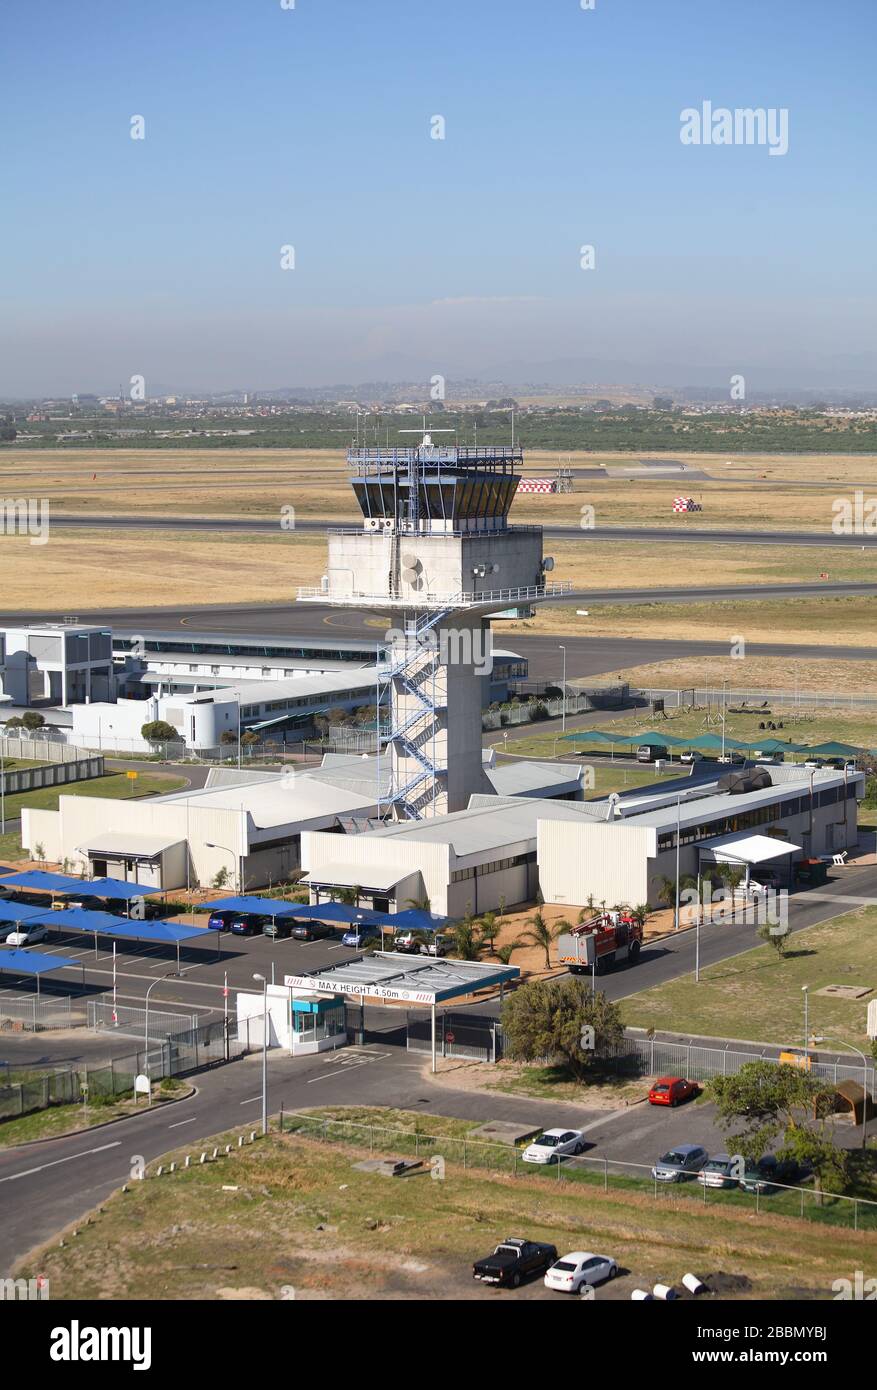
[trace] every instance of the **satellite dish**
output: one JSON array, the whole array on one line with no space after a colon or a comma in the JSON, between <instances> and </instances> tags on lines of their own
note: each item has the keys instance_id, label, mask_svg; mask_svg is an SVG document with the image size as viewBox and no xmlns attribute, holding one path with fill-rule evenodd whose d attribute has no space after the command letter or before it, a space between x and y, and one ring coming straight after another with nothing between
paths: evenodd
<instances>
[{"instance_id":1,"label":"satellite dish","mask_svg":"<svg viewBox=\"0 0 877 1390\"><path fill-rule=\"evenodd\" d=\"M409 552L402 555L402 562L404 566L414 569L419 569L421 566L421 562L414 553Z\"/></svg>"},{"instance_id":2,"label":"satellite dish","mask_svg":"<svg viewBox=\"0 0 877 1390\"><path fill-rule=\"evenodd\" d=\"M553 571L555 563L553 557L548 556L543 559L542 566L543 571L548 572Z\"/></svg>"},{"instance_id":3,"label":"satellite dish","mask_svg":"<svg viewBox=\"0 0 877 1390\"><path fill-rule=\"evenodd\" d=\"M417 570L413 568L406 568L402 570L402 577L403 581L409 584L414 584L418 578Z\"/></svg>"}]
</instances>

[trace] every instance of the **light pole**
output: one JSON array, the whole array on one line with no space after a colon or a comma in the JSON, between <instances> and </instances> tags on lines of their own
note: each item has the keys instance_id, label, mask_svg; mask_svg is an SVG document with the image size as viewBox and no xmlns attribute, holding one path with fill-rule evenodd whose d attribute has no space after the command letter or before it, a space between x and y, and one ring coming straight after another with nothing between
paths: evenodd
<instances>
[{"instance_id":1,"label":"light pole","mask_svg":"<svg viewBox=\"0 0 877 1390\"><path fill-rule=\"evenodd\" d=\"M677 793L676 849L675 862L676 883L675 888L674 930L678 931L680 926L680 849L681 827L681 793Z\"/></svg>"},{"instance_id":2,"label":"light pole","mask_svg":"<svg viewBox=\"0 0 877 1390\"><path fill-rule=\"evenodd\" d=\"M233 849L213 842L205 842L205 847L209 848L218 849L231 855L237 880L237 887L239 893L241 890L240 868L237 855Z\"/></svg>"},{"instance_id":3,"label":"light pole","mask_svg":"<svg viewBox=\"0 0 877 1390\"><path fill-rule=\"evenodd\" d=\"M263 1049L262 1072L262 1130L263 1136L268 1133L267 1112L267 1060L269 1020L268 1016L267 993L268 982L266 976L255 972L252 978L263 983Z\"/></svg>"},{"instance_id":4,"label":"light pole","mask_svg":"<svg viewBox=\"0 0 877 1390\"><path fill-rule=\"evenodd\" d=\"M5 775L4 750L2 745L0 745L0 833L5 834Z\"/></svg>"},{"instance_id":5,"label":"light pole","mask_svg":"<svg viewBox=\"0 0 877 1390\"><path fill-rule=\"evenodd\" d=\"M147 1077L149 1077L149 1057L148 1053L149 1043L149 999L151 991L164 979L171 978L170 972L152 982L147 989L145 999L145 1040L144 1044L145 1058L145 1069ZM114 1011L115 1009L115 998L114 1000ZM150 1094L150 1105L151 1103L151 1092Z\"/></svg>"},{"instance_id":6,"label":"light pole","mask_svg":"<svg viewBox=\"0 0 877 1390\"><path fill-rule=\"evenodd\" d=\"M563 654L562 663L562 735L565 735L566 723L566 705L567 701L566 678L566 664L567 650L565 645L560 644L559 649Z\"/></svg>"}]
</instances>

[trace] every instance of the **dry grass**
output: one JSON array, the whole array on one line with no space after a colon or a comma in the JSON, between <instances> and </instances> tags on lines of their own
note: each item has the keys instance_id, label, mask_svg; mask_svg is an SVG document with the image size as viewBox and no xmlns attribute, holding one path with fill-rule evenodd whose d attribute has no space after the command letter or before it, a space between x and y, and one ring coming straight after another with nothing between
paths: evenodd
<instances>
[{"instance_id":1,"label":"dry grass","mask_svg":"<svg viewBox=\"0 0 877 1390\"><path fill-rule=\"evenodd\" d=\"M805 1294L828 1298L837 1273L860 1268L870 1235L775 1216L764 1212L755 1221L747 1208L662 1194L659 1201L616 1180L605 1194L597 1184L561 1183L541 1175L505 1177L486 1169L467 1172L449 1160L444 1182L431 1182L426 1174L395 1182L352 1166L369 1153L367 1147L272 1135L217 1162L138 1183L112 1198L59 1247L56 1240L21 1262L17 1274L47 1276L54 1299L284 1299L322 1299L467 1298L489 1296L471 1280L471 1262L513 1231L566 1248L608 1249L640 1284L681 1277L684 1271L742 1273L752 1282L752 1295L775 1299ZM377 1125L388 1123L387 1112L371 1111L362 1117ZM403 1117L409 1127L425 1123L423 1114Z\"/></svg>"},{"instance_id":2,"label":"dry grass","mask_svg":"<svg viewBox=\"0 0 877 1390\"><path fill-rule=\"evenodd\" d=\"M134 513L234 516L274 516L285 505L293 505L302 517L353 518L359 515L349 486L344 450L257 449L243 447L235 450L157 449L5 451L0 458L0 486L5 494L46 497L55 509L93 514ZM711 476L709 481L684 482L681 475L655 479L577 479L572 494L524 496L513 506L513 521L577 525L583 504L594 506L598 525L660 525L689 530L735 525L748 528L830 529L833 499L857 484L877 483L877 457L826 456L803 459L760 456L730 462L714 456L674 455ZM639 456L632 454L594 455L533 450L526 454L525 473L551 476L568 458L574 467L603 463L620 471ZM696 497L705 506L702 513L681 516L671 513L672 498L681 491ZM798 481L820 486L790 486Z\"/></svg>"},{"instance_id":3,"label":"dry grass","mask_svg":"<svg viewBox=\"0 0 877 1390\"><path fill-rule=\"evenodd\" d=\"M743 661L716 656L671 660L614 671L601 676L601 680L622 679L642 688L698 689L711 688L720 692L724 681L728 681L730 690L741 689L791 692L796 688L803 693L849 697L853 703L856 696L872 697L877 681L877 661L841 661L814 658L748 657ZM823 711L825 721L834 728L839 727L838 714L843 715L844 708ZM776 712L789 715L782 707Z\"/></svg>"}]
</instances>

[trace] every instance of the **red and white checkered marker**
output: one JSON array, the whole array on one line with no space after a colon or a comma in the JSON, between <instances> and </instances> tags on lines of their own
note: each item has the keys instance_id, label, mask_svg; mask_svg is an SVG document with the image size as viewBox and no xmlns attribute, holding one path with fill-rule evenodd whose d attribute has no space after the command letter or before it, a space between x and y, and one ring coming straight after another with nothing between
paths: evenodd
<instances>
[{"instance_id":1,"label":"red and white checkered marker","mask_svg":"<svg viewBox=\"0 0 877 1390\"><path fill-rule=\"evenodd\" d=\"M546 494L555 493L557 488L556 480L552 479L533 479L523 478L518 481L517 492L524 493L533 493Z\"/></svg>"},{"instance_id":2,"label":"red and white checkered marker","mask_svg":"<svg viewBox=\"0 0 877 1390\"><path fill-rule=\"evenodd\" d=\"M695 502L693 498L687 497L675 497L673 503L672 510L676 513L682 513L702 511L702 505Z\"/></svg>"}]
</instances>

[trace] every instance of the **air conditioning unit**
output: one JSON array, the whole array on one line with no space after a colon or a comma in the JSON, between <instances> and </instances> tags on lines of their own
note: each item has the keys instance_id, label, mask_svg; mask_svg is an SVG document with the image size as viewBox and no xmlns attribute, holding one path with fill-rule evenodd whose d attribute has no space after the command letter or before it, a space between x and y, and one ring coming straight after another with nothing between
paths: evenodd
<instances>
[{"instance_id":1,"label":"air conditioning unit","mask_svg":"<svg viewBox=\"0 0 877 1390\"><path fill-rule=\"evenodd\" d=\"M378 531L382 529L382 518L366 518L364 522L364 529L367 531Z\"/></svg>"},{"instance_id":2,"label":"air conditioning unit","mask_svg":"<svg viewBox=\"0 0 877 1390\"><path fill-rule=\"evenodd\" d=\"M382 521L382 530L386 533L392 533L394 529L395 523L392 518L384 518Z\"/></svg>"}]
</instances>

